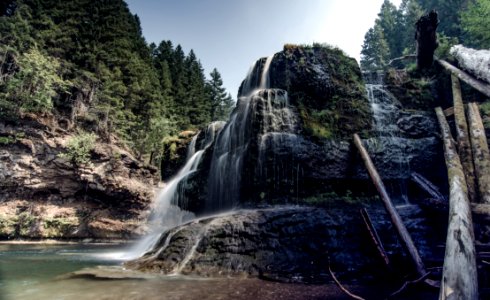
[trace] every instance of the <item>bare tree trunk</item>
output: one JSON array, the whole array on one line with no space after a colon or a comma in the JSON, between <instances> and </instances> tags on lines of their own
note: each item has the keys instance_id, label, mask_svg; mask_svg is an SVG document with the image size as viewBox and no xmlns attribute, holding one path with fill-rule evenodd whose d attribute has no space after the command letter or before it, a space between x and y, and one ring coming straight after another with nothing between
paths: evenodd
<instances>
[{"instance_id":1,"label":"bare tree trunk","mask_svg":"<svg viewBox=\"0 0 490 300\"><path fill-rule=\"evenodd\" d=\"M466 120L459 79L453 74L451 76L454 111L454 115L456 124L457 142L457 148L465 176L468 189L468 197L471 202L476 202L476 191L475 176L471 146L468 129L468 124Z\"/></svg>"},{"instance_id":2,"label":"bare tree trunk","mask_svg":"<svg viewBox=\"0 0 490 300\"><path fill-rule=\"evenodd\" d=\"M374 244L385 264L387 268L391 269L390 261L388 256L381 241L377 232L366 209L362 208L360 211L361 215L372 240Z\"/></svg>"},{"instance_id":3,"label":"bare tree trunk","mask_svg":"<svg viewBox=\"0 0 490 300\"><path fill-rule=\"evenodd\" d=\"M467 192L467 187L463 170L451 134L450 129L442 110L439 106L436 110L437 117L441 128L441 132L443 139L445 158L448 174L450 190L449 209L449 220L444 263L439 300L452 299L459 299L478 300L478 290L476 261L472 217Z\"/></svg>"},{"instance_id":4,"label":"bare tree trunk","mask_svg":"<svg viewBox=\"0 0 490 300\"><path fill-rule=\"evenodd\" d=\"M442 195L437 187L424 177L416 172L412 172L411 175L411 180L418 184L419 187L425 191L435 199L439 200L444 201L446 200L444 196Z\"/></svg>"},{"instance_id":5,"label":"bare tree trunk","mask_svg":"<svg viewBox=\"0 0 490 300\"><path fill-rule=\"evenodd\" d=\"M388 194L384 185L381 179L360 139L358 135L354 133L354 142L360 153L370 176L379 193L384 204L385 208L389 215L394 226L395 227L400 238L403 246L409 254L416 269L418 274L421 276L426 275L425 267L409 233L402 221Z\"/></svg>"},{"instance_id":6,"label":"bare tree trunk","mask_svg":"<svg viewBox=\"0 0 490 300\"><path fill-rule=\"evenodd\" d=\"M437 40L436 30L439 23L437 12L434 10L428 14L421 17L416 23L416 32L415 37L416 41L417 61L417 68L420 70L432 67L433 62L434 52L438 45Z\"/></svg>"},{"instance_id":7,"label":"bare tree trunk","mask_svg":"<svg viewBox=\"0 0 490 300\"><path fill-rule=\"evenodd\" d=\"M471 143L472 147L475 170L480 198L480 203L490 204L490 153L485 132L477 103L469 103L467 111Z\"/></svg>"},{"instance_id":8,"label":"bare tree trunk","mask_svg":"<svg viewBox=\"0 0 490 300\"><path fill-rule=\"evenodd\" d=\"M490 85L476 79L475 78L464 71L457 68L447 62L443 60L437 60L438 63L446 69L457 76L458 78L488 97L490 97Z\"/></svg>"}]
</instances>

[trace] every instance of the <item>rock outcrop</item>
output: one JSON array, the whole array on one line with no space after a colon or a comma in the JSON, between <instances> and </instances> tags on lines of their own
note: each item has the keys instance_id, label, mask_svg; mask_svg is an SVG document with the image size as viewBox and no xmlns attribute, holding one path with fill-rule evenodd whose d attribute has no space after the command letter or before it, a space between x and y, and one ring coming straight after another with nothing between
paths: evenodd
<instances>
[{"instance_id":1,"label":"rock outcrop","mask_svg":"<svg viewBox=\"0 0 490 300\"><path fill-rule=\"evenodd\" d=\"M177 273L216 277L223 276L258 276L269 279L308 282L324 282L329 279L328 270L329 263L339 276L358 280L387 275L388 271L378 267L381 261L368 235L364 230L359 211L347 203L327 209L306 207L281 207L253 210L241 210L225 215L200 219L176 228L162 234L155 248L137 260L127 263L127 267L143 271L168 274ZM443 226L433 228L428 225L422 211L416 205L399 209L423 258L426 262L440 261L443 256L444 232ZM376 228L395 267L409 269L401 248L390 225L388 217L380 206L372 203L370 211Z\"/></svg>"},{"instance_id":2,"label":"rock outcrop","mask_svg":"<svg viewBox=\"0 0 490 300\"><path fill-rule=\"evenodd\" d=\"M229 121L204 151L198 167L180 184L175 204L200 216L235 208L231 213L196 220L162 233L154 248L137 260L127 263L127 267L150 272L194 274L205 276L247 275L267 278L306 281L324 280L328 275L328 257L335 271L342 276L360 279L383 273L378 267L380 263L359 214L360 207L369 207L376 228L396 267L407 263L389 221L378 201L361 159L351 142L353 133L360 133L364 138L364 142L391 195L401 205L399 209L424 261L441 260L445 218L429 217L415 205L407 204L408 184L411 172L415 171L437 183L444 180L445 168L434 115L429 105L413 108L420 98L407 104L396 99L381 82L370 82L366 86L356 61L347 57L339 50L320 46L306 47L290 45L272 57L259 59L255 64L240 87L238 103ZM299 205L274 207L278 204Z\"/></svg>"},{"instance_id":3,"label":"rock outcrop","mask_svg":"<svg viewBox=\"0 0 490 300\"><path fill-rule=\"evenodd\" d=\"M4 138L0 150L0 238L127 238L144 233L143 223L152 200L157 177L157 169L144 165L132 156L130 152L117 144L97 141L90 153L90 163L83 166L77 166L65 158L61 158L59 154L66 151L67 142L75 136L75 132L68 132L52 126L53 120L37 116L27 116L13 123L0 122L0 136Z\"/></svg>"},{"instance_id":4,"label":"rock outcrop","mask_svg":"<svg viewBox=\"0 0 490 300\"><path fill-rule=\"evenodd\" d=\"M257 205L284 204L301 204L318 195L334 192L338 195L359 195L372 194L371 185L359 155L351 143L353 132L365 137L365 143L382 177L393 182L393 186L405 186L413 170L438 183L444 180L438 175L445 171L435 117L431 107L435 102L430 93L418 85L398 101L381 86L374 91L377 103L370 103L361 71L354 59L347 57L340 50L317 45L311 47L286 45L283 51L269 58L262 58L257 61L240 87L238 102L230 121L218 136L216 142L207 149L202 162L197 171L186 180L186 187L182 187L182 194L189 195L178 205L199 215L234 207L253 207ZM374 107L385 114L383 124L375 127ZM378 75L372 76L363 75L373 81ZM387 112L386 105L392 105L391 110Z\"/></svg>"}]
</instances>

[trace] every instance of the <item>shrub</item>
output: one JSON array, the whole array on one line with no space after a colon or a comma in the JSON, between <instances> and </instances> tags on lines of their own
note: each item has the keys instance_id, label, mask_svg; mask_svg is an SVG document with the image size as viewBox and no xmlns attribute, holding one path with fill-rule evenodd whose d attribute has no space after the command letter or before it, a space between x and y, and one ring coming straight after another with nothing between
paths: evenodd
<instances>
[{"instance_id":1,"label":"shrub","mask_svg":"<svg viewBox=\"0 0 490 300\"><path fill-rule=\"evenodd\" d=\"M92 133L80 133L69 140L67 144L67 152L59 154L59 157L65 158L69 160L76 166L81 166L86 165L90 163L90 152L95 148L96 135Z\"/></svg>"}]
</instances>

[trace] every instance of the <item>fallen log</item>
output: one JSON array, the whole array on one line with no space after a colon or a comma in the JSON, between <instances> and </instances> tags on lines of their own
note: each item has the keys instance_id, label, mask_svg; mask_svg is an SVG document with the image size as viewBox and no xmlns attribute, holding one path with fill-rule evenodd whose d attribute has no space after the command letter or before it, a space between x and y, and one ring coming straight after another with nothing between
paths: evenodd
<instances>
[{"instance_id":1,"label":"fallen log","mask_svg":"<svg viewBox=\"0 0 490 300\"><path fill-rule=\"evenodd\" d=\"M471 207L473 214L475 214L476 216L489 217L490 219L490 204L472 204Z\"/></svg>"},{"instance_id":2,"label":"fallen log","mask_svg":"<svg viewBox=\"0 0 490 300\"><path fill-rule=\"evenodd\" d=\"M423 276L427 273L424 265L409 233L402 221L388 194L384 185L366 150L362 144L361 140L357 134L353 134L354 142L359 151L370 176L374 184L380 195L386 210L390 217L392 223L396 229L401 240L401 244L409 254L419 276Z\"/></svg>"},{"instance_id":3,"label":"fallen log","mask_svg":"<svg viewBox=\"0 0 490 300\"><path fill-rule=\"evenodd\" d=\"M469 200L472 202L476 202L476 191L475 176L471 146L468 129L468 124L466 120L459 79L453 74L451 74L454 114L456 127L457 143L457 148L463 169L466 181Z\"/></svg>"},{"instance_id":4,"label":"fallen log","mask_svg":"<svg viewBox=\"0 0 490 300\"><path fill-rule=\"evenodd\" d=\"M443 67L458 77L458 78L488 97L490 97L490 85L475 78L464 71L458 68L443 60L439 59L436 61Z\"/></svg>"},{"instance_id":5,"label":"fallen log","mask_svg":"<svg viewBox=\"0 0 490 300\"><path fill-rule=\"evenodd\" d=\"M366 209L362 208L360 211L361 215L372 240L374 244L385 264L389 269L390 267L390 261L377 232L375 228L372 223L371 219Z\"/></svg>"},{"instance_id":6,"label":"fallen log","mask_svg":"<svg viewBox=\"0 0 490 300\"><path fill-rule=\"evenodd\" d=\"M441 129L446 164L448 171L449 184L450 188L448 233L447 234L444 264L439 297L440 300L451 299L461 299L478 300L478 290L475 245L472 218L463 169L452 138L449 126L443 113L442 109L438 106L436 113Z\"/></svg>"},{"instance_id":7,"label":"fallen log","mask_svg":"<svg viewBox=\"0 0 490 300\"><path fill-rule=\"evenodd\" d=\"M411 175L411 180L416 183L419 187L425 191L435 199L444 200L446 200L437 187L424 177L416 172L412 172Z\"/></svg>"},{"instance_id":8,"label":"fallen log","mask_svg":"<svg viewBox=\"0 0 490 300\"><path fill-rule=\"evenodd\" d=\"M481 203L490 204L490 154L484 129L478 106L475 102L468 104L467 114L468 116L469 130L474 162L476 176L479 194Z\"/></svg>"},{"instance_id":9,"label":"fallen log","mask_svg":"<svg viewBox=\"0 0 490 300\"><path fill-rule=\"evenodd\" d=\"M449 205L448 201L439 199L431 198L425 198L427 199L422 199L417 202L423 209L428 209L431 211L441 213L447 213L449 209ZM490 204L484 204L472 203L470 204L472 215L480 221L485 221L485 225L488 219L490 221Z\"/></svg>"}]
</instances>

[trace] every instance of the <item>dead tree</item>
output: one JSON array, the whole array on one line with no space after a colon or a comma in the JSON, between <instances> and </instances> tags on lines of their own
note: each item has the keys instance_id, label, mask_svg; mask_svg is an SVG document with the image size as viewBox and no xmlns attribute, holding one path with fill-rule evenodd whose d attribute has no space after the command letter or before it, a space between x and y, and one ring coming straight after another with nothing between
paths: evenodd
<instances>
[{"instance_id":1,"label":"dead tree","mask_svg":"<svg viewBox=\"0 0 490 300\"><path fill-rule=\"evenodd\" d=\"M427 274L424 264L412 239L399 214L398 213L391 200L382 181L380 176L370 158L368 153L362 144L361 140L357 134L354 134L354 142L359 151L370 176L374 184L380 195L386 210L390 217L392 223L396 229L403 246L410 256L419 276L423 276Z\"/></svg>"},{"instance_id":2,"label":"dead tree","mask_svg":"<svg viewBox=\"0 0 490 300\"><path fill-rule=\"evenodd\" d=\"M456 127L457 141L457 148L467 183L469 200L472 202L476 201L476 192L475 176L471 146L468 129L468 124L466 120L459 79L453 74L451 76L454 111L454 115Z\"/></svg>"},{"instance_id":3,"label":"dead tree","mask_svg":"<svg viewBox=\"0 0 490 300\"><path fill-rule=\"evenodd\" d=\"M417 68L420 70L432 67L435 49L438 47L437 41L436 30L438 26L439 22L437 12L433 9L429 14L422 16L416 23L416 31L415 35L417 56Z\"/></svg>"},{"instance_id":4,"label":"dead tree","mask_svg":"<svg viewBox=\"0 0 490 300\"><path fill-rule=\"evenodd\" d=\"M420 188L428 193L432 198L440 201L444 201L446 200L437 187L424 177L416 172L411 172L411 177L412 181L416 183Z\"/></svg>"},{"instance_id":5,"label":"dead tree","mask_svg":"<svg viewBox=\"0 0 490 300\"><path fill-rule=\"evenodd\" d=\"M443 142L446 165L448 170L448 175L450 192L449 205L449 219L442 279L439 300L452 299L459 299L478 300L478 290L476 260L473 226L470 204L467 193L467 187L464 173L448 124L441 108L439 106L436 110L436 114L440 125Z\"/></svg>"},{"instance_id":6,"label":"dead tree","mask_svg":"<svg viewBox=\"0 0 490 300\"><path fill-rule=\"evenodd\" d=\"M480 80L476 79L472 76L466 72L458 68L443 60L440 59L436 61L443 67L447 70L456 75L459 79L463 81L483 94L488 97L490 97L490 84L483 82Z\"/></svg>"},{"instance_id":7,"label":"dead tree","mask_svg":"<svg viewBox=\"0 0 490 300\"><path fill-rule=\"evenodd\" d=\"M478 189L480 196L480 203L490 204L490 153L485 132L477 103L469 103L467 111L469 127L469 130L473 155L475 170L478 185Z\"/></svg>"}]
</instances>

